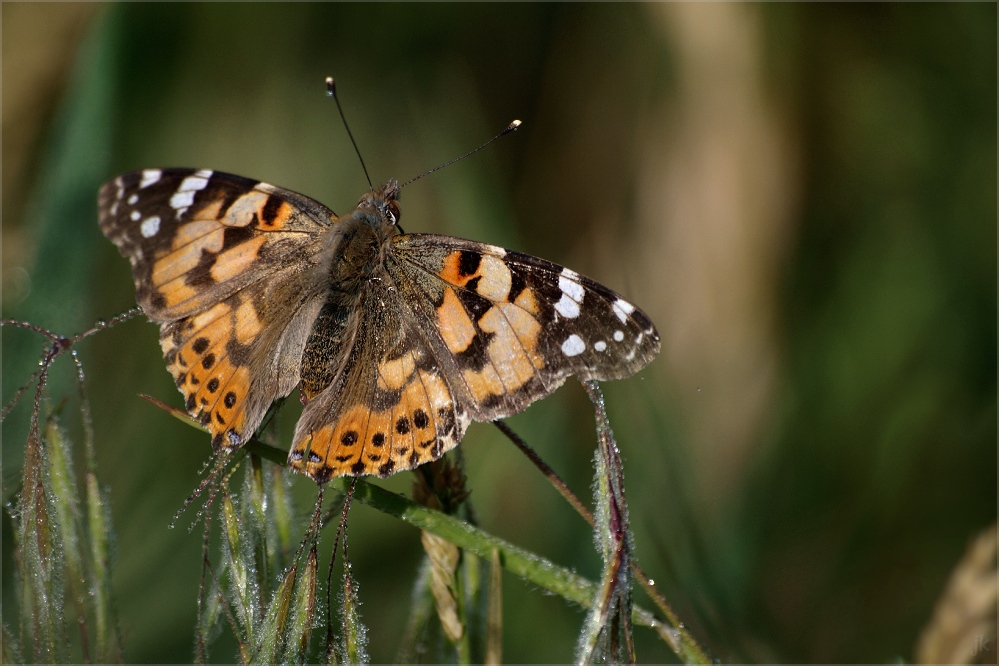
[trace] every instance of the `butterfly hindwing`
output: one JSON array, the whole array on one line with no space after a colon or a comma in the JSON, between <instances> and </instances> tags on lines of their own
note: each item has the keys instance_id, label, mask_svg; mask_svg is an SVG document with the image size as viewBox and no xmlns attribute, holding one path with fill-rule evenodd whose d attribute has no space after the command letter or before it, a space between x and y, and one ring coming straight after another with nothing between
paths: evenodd
<instances>
[{"instance_id":1,"label":"butterfly hindwing","mask_svg":"<svg viewBox=\"0 0 999 666\"><path fill-rule=\"evenodd\" d=\"M384 476L439 458L459 442L470 420L462 405L456 401L436 355L406 317L397 292L382 290L378 279L365 286L352 313L334 302L332 310L344 311L344 318L329 317L343 324L315 330L313 335L332 336L333 344L308 344L302 367L322 365L311 361L312 349L341 349L342 364L336 368L327 387L310 397L297 426L288 464L321 482L340 475L376 474ZM303 386L311 383L303 369Z\"/></svg>"}]
</instances>

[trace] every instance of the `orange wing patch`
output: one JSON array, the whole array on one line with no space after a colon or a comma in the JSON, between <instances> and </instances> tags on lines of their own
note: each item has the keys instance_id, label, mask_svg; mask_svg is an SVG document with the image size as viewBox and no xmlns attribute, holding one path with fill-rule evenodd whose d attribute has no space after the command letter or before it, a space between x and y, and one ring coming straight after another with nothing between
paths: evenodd
<instances>
[{"instance_id":1,"label":"orange wing patch","mask_svg":"<svg viewBox=\"0 0 999 666\"><path fill-rule=\"evenodd\" d=\"M223 196L209 202L192 216L193 220L216 221L230 227L244 227L256 224L257 228L266 231L282 231L295 212L290 204L275 195L258 189L254 189L242 195L223 210L226 201Z\"/></svg>"},{"instance_id":2,"label":"orange wing patch","mask_svg":"<svg viewBox=\"0 0 999 666\"><path fill-rule=\"evenodd\" d=\"M489 255L481 255L463 251L449 253L445 258L442 269L438 272L438 276L455 286L464 287L475 278L479 278L476 287L477 293L493 302L507 299L512 285L512 275L510 270L500 258Z\"/></svg>"},{"instance_id":3,"label":"orange wing patch","mask_svg":"<svg viewBox=\"0 0 999 666\"><path fill-rule=\"evenodd\" d=\"M453 289L447 288L444 292L443 302L437 310L437 322L440 333L449 351L455 354L461 353L468 349L476 335L475 328L469 316L455 294Z\"/></svg>"},{"instance_id":4,"label":"orange wing patch","mask_svg":"<svg viewBox=\"0 0 999 666\"><path fill-rule=\"evenodd\" d=\"M185 406L192 416L200 416L202 424L211 429L214 447L237 448L245 435L245 399L249 392L251 380L248 366L235 363L228 351L229 342L235 339L241 342L261 331L262 327L252 303L248 301L239 305L238 296L218 304L205 312L179 321L164 327L161 337L161 346L170 371L186 399Z\"/></svg>"},{"instance_id":5,"label":"orange wing patch","mask_svg":"<svg viewBox=\"0 0 999 666\"><path fill-rule=\"evenodd\" d=\"M495 334L487 348L487 353L507 391L514 391L527 383L545 363L537 348L541 326L528 312L511 303L498 303L488 310L479 321L482 331Z\"/></svg>"},{"instance_id":6,"label":"orange wing patch","mask_svg":"<svg viewBox=\"0 0 999 666\"><path fill-rule=\"evenodd\" d=\"M261 248L266 241L266 235L259 235L220 253L215 259L210 270L211 278L217 282L224 282L236 277L250 268L258 259Z\"/></svg>"},{"instance_id":7,"label":"orange wing patch","mask_svg":"<svg viewBox=\"0 0 999 666\"><path fill-rule=\"evenodd\" d=\"M497 256L467 251L455 251L446 256L438 276L459 289L467 289L493 304L477 320L480 331L492 335L485 352L489 362L479 368L463 368L462 376L474 400L481 402L490 397L513 393L529 382L546 363L539 349L541 326L537 318L540 312L534 292L528 287L522 287L513 302L509 302L513 280L510 268ZM449 351L456 354L466 351L473 342L476 332L468 313L453 289L447 288L437 312L437 327Z\"/></svg>"},{"instance_id":8,"label":"orange wing patch","mask_svg":"<svg viewBox=\"0 0 999 666\"><path fill-rule=\"evenodd\" d=\"M302 433L292 448L289 458L292 467L323 483L335 476L370 474L386 476L438 458L456 445L464 431L465 423L457 418L451 394L442 378L434 373L415 370L402 389L398 402L388 409L376 410L364 404L353 404L331 423L312 433Z\"/></svg>"}]
</instances>

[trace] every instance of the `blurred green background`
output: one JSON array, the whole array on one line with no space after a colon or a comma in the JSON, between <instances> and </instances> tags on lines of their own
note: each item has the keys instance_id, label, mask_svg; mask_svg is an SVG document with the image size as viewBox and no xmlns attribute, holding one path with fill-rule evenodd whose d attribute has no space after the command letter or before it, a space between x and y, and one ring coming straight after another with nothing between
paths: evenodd
<instances>
[{"instance_id":1,"label":"blurred green background","mask_svg":"<svg viewBox=\"0 0 999 666\"><path fill-rule=\"evenodd\" d=\"M996 181L996 4L646 4L343 4L3 4L3 314L71 334L134 305L128 265L96 228L98 185L122 171L157 166L206 167L258 178L310 195L342 214L367 190L363 174L322 82L335 75L348 118L375 183L412 177L479 144L517 117L524 127L486 150L406 188L402 201L406 230L445 233L503 245L567 264L625 294L649 313L662 334L663 355L637 377L604 386L624 461L638 558L701 642L723 660L841 662L913 659L916 640L966 543L996 520ZM131 662L191 660L201 541L198 532L167 528L209 454L208 439L136 398L139 392L182 404L159 355L156 327L139 318L80 344L97 435L99 474L110 489L116 537L114 581L126 655ZM462 443L475 508L483 528L594 578L600 570L589 529L494 429L475 424ZM393 659L421 551L416 530L359 505L351 514L351 552L375 662ZM588 498L594 437L585 394L572 383L511 422L578 493ZM504 659L513 662L570 661L583 612L506 576ZM41 355L40 337L3 329L3 401L26 380ZM27 430L28 399L3 424L3 499L16 490ZM54 371L50 402L69 399L65 422L79 441L71 363L64 358ZM11 528L3 521L3 622L16 627ZM650 632L637 629L641 662L674 659ZM315 484L302 477L294 483L303 515L311 509ZM407 492L412 479L399 474L384 485ZM233 648L223 641L212 656L231 662Z\"/></svg>"}]
</instances>

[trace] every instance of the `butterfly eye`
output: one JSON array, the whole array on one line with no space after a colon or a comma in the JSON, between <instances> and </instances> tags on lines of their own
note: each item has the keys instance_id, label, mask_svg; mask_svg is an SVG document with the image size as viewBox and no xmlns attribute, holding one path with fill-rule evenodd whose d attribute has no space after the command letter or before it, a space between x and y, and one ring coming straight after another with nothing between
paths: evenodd
<instances>
[{"instance_id":1,"label":"butterfly eye","mask_svg":"<svg viewBox=\"0 0 999 666\"><path fill-rule=\"evenodd\" d=\"M401 216L401 210L396 202L393 201L385 205L385 214L393 224L398 224Z\"/></svg>"}]
</instances>

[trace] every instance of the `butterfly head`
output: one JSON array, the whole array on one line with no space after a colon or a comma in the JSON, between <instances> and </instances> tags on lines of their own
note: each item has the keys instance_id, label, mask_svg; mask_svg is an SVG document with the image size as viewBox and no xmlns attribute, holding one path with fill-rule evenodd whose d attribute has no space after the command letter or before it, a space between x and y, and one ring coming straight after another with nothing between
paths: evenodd
<instances>
[{"instance_id":1,"label":"butterfly head","mask_svg":"<svg viewBox=\"0 0 999 666\"><path fill-rule=\"evenodd\" d=\"M401 213L398 198L400 189L396 180L392 179L381 188L373 190L364 195L358 204L357 210L375 230L387 236L392 235L394 230L399 224Z\"/></svg>"}]
</instances>

